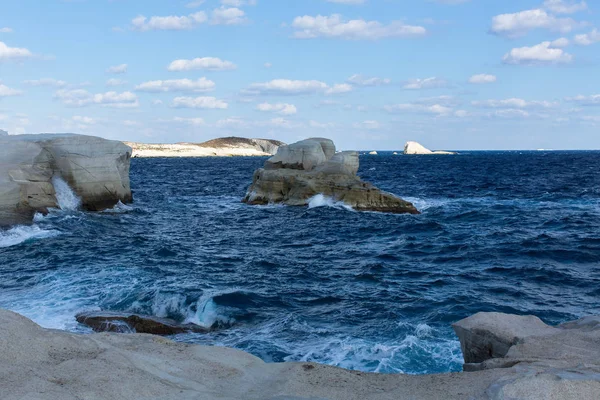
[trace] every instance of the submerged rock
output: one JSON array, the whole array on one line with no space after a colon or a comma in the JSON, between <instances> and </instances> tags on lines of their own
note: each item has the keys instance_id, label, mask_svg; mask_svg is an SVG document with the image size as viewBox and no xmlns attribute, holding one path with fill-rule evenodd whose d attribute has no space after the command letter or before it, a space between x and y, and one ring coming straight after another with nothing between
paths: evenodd
<instances>
[{"instance_id":1,"label":"submerged rock","mask_svg":"<svg viewBox=\"0 0 600 400\"><path fill-rule=\"evenodd\" d=\"M76 320L80 323L88 326L97 332L139 333L145 333L159 335L170 335L188 332L199 332L204 333L210 330L194 324L181 324L172 319L149 316L145 316L137 314L116 312L84 312L76 315Z\"/></svg>"},{"instance_id":2,"label":"submerged rock","mask_svg":"<svg viewBox=\"0 0 600 400\"><path fill-rule=\"evenodd\" d=\"M395 399L446 400L460 399L597 400L600 392L600 332L592 317L556 327L544 326L535 318L525 318L496 313L481 313L455 324L485 341L488 334L497 338L518 338L501 360L510 358L512 366L507 362L474 372L419 375L365 373L320 364L300 362L268 363L243 351L222 347L211 347L177 343L158 336L105 334L82 335L42 328L28 319L15 313L0 309L0 391L3 400L31 399L42 400L67 399L155 399L170 400L214 398L260 400L276 399L387 400Z\"/></svg>"},{"instance_id":3,"label":"submerged rock","mask_svg":"<svg viewBox=\"0 0 600 400\"><path fill-rule=\"evenodd\" d=\"M432 151L426 148L419 143L412 141L410 141L405 144L404 150L404 154L409 155L437 155L435 154L444 155L451 155L456 154L455 152L441 151Z\"/></svg>"},{"instance_id":4,"label":"submerged rock","mask_svg":"<svg viewBox=\"0 0 600 400\"><path fill-rule=\"evenodd\" d=\"M54 183L57 177L65 181L81 200L81 207L86 210L98 211L113 207L119 202L128 203L132 201L129 176L131 149L120 142L89 136L66 134L44 134L40 135L26 135L0 136L0 225L9 225L30 222L35 212L47 212L47 208L58 206Z\"/></svg>"},{"instance_id":5,"label":"submerged rock","mask_svg":"<svg viewBox=\"0 0 600 400\"><path fill-rule=\"evenodd\" d=\"M412 204L361 180L357 175L359 164L358 152L336 152L335 145L331 140L322 138L311 138L280 148L276 155L266 161L264 167L254 173L253 181L243 201L253 205L263 205L273 203L281 203L293 206L306 206L312 197L321 194L342 202L356 210L418 214L417 210Z\"/></svg>"}]
</instances>

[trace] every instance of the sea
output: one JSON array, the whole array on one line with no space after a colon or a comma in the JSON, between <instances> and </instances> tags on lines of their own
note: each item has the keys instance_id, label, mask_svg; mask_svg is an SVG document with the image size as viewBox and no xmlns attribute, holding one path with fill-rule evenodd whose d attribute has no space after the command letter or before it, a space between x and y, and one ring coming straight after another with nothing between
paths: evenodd
<instances>
[{"instance_id":1,"label":"sea","mask_svg":"<svg viewBox=\"0 0 600 400\"><path fill-rule=\"evenodd\" d=\"M462 354L451 324L482 310L536 315L547 323L555 324L600 312L600 152L535 151L463 152L455 156L403 156L387 152L360 156L360 177L415 204L422 215L398 215L355 211L321 194L313 198L308 207L250 206L241 202L254 174L266 158L225 158L131 159L131 181L135 202L97 213L79 211L79 200L64 182L57 182L61 207L45 216L37 215L33 224L0 230L0 307L19 312L45 327L87 334L91 331L74 320L77 312L97 310L125 311L164 317L214 328L209 334L193 333L172 336L174 341L242 349L268 362L312 361L355 370L382 373L428 374L462 370Z\"/></svg>"}]
</instances>

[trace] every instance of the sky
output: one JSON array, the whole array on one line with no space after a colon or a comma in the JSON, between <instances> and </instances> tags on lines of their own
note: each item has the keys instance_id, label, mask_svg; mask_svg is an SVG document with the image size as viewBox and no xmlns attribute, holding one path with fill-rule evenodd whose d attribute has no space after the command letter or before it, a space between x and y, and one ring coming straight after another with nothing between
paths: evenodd
<instances>
[{"instance_id":1,"label":"sky","mask_svg":"<svg viewBox=\"0 0 600 400\"><path fill-rule=\"evenodd\" d=\"M272 138L289 143L313 136L332 138L341 150L401 150L407 140L418 141L431 149L600 149L600 2L575 0L98 0L4 0L0 6L0 128L12 134L51 132L81 133L113 139L153 143L198 142L225 136Z\"/></svg>"}]
</instances>

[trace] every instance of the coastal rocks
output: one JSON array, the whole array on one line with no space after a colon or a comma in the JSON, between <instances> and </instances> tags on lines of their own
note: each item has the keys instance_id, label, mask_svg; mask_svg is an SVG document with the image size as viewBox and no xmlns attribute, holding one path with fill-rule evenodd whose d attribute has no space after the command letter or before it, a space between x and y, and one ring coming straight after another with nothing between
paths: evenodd
<instances>
[{"instance_id":1,"label":"coastal rocks","mask_svg":"<svg viewBox=\"0 0 600 400\"><path fill-rule=\"evenodd\" d=\"M452 155L457 153L445 151L432 151L426 148L419 143L412 141L410 141L405 144L404 151L404 155Z\"/></svg>"},{"instance_id":2,"label":"coastal rocks","mask_svg":"<svg viewBox=\"0 0 600 400\"><path fill-rule=\"evenodd\" d=\"M133 157L221 157L244 156L267 156L276 154L279 148L285 144L277 140L265 139L252 139L237 137L224 137L215 139L201 143L152 144L125 142L126 145L130 146L133 150Z\"/></svg>"},{"instance_id":3,"label":"coastal rocks","mask_svg":"<svg viewBox=\"0 0 600 400\"><path fill-rule=\"evenodd\" d=\"M495 313L483 313L457 323L469 331L480 329L501 338L517 335L520 341L511 347L505 357L514 358L516 364L472 372L423 375L383 374L366 373L312 363L299 362L267 363L245 352L223 347L207 347L174 342L158 336L137 334L125 335L106 333L83 335L42 328L26 318L15 313L0 309L0 391L3 400L31 399L44 400L84 398L88 400L138 398L170 400L193 399L225 399L272 400L279 399L380 400L403 399L438 400L478 399L497 400L516 399L597 400L600 392L600 331L589 318L557 327L542 326L538 320ZM507 336L502 329L514 329Z\"/></svg>"},{"instance_id":4,"label":"coastal rocks","mask_svg":"<svg viewBox=\"0 0 600 400\"><path fill-rule=\"evenodd\" d=\"M210 330L194 324L179 324L174 320L166 318L161 318L128 313L112 312L87 312L76 315L76 320L80 323L90 327L97 332L139 333L143 333L159 335L170 335L188 332L195 332L204 333Z\"/></svg>"},{"instance_id":5,"label":"coastal rocks","mask_svg":"<svg viewBox=\"0 0 600 400\"><path fill-rule=\"evenodd\" d=\"M373 151L369 152L369 155L378 155L378 152L376 151Z\"/></svg>"},{"instance_id":6,"label":"coastal rocks","mask_svg":"<svg viewBox=\"0 0 600 400\"><path fill-rule=\"evenodd\" d=\"M127 203L132 201L129 176L131 149L120 142L89 136L64 134L0 136L0 204L0 226L30 222L35 212L47 212L48 207L57 207L58 203L54 183L58 179L66 182L80 199L82 208L86 210L97 211L112 207L119 202Z\"/></svg>"},{"instance_id":7,"label":"coastal rocks","mask_svg":"<svg viewBox=\"0 0 600 400\"><path fill-rule=\"evenodd\" d=\"M336 153L335 145L331 140L322 138L311 138L280 148L277 154L266 161L264 167L254 173L253 182L242 202L254 205L263 205L273 203L280 203L293 206L306 206L311 198L319 194L332 198L336 201L340 201L358 211L376 211L394 213L405 213L418 214L417 210L412 204L379 189L368 183L361 181L357 175L359 160L357 152L346 152Z\"/></svg>"}]
</instances>

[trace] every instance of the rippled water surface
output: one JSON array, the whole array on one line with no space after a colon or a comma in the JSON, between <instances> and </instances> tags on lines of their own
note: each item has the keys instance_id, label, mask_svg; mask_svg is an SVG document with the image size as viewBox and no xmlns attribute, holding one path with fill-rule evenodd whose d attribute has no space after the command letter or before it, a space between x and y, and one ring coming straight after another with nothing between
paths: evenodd
<instances>
[{"instance_id":1,"label":"rippled water surface","mask_svg":"<svg viewBox=\"0 0 600 400\"><path fill-rule=\"evenodd\" d=\"M353 212L326 198L315 198L310 208L254 207L240 203L255 169L263 164L264 158L133 159L131 179L136 203L101 213L55 211L31 225L0 231L0 306L22 313L44 326L86 332L73 318L81 310L124 310L169 317L208 326L218 323L219 329L209 335L191 334L175 336L175 340L240 348L269 361L310 360L364 371L426 373L460 370L462 356L449 324L481 310L536 314L549 323L556 323L588 314L600 313L600 152L467 152L457 156L395 156L390 153L361 157L361 177L412 202L424 213L419 216Z\"/></svg>"}]
</instances>

